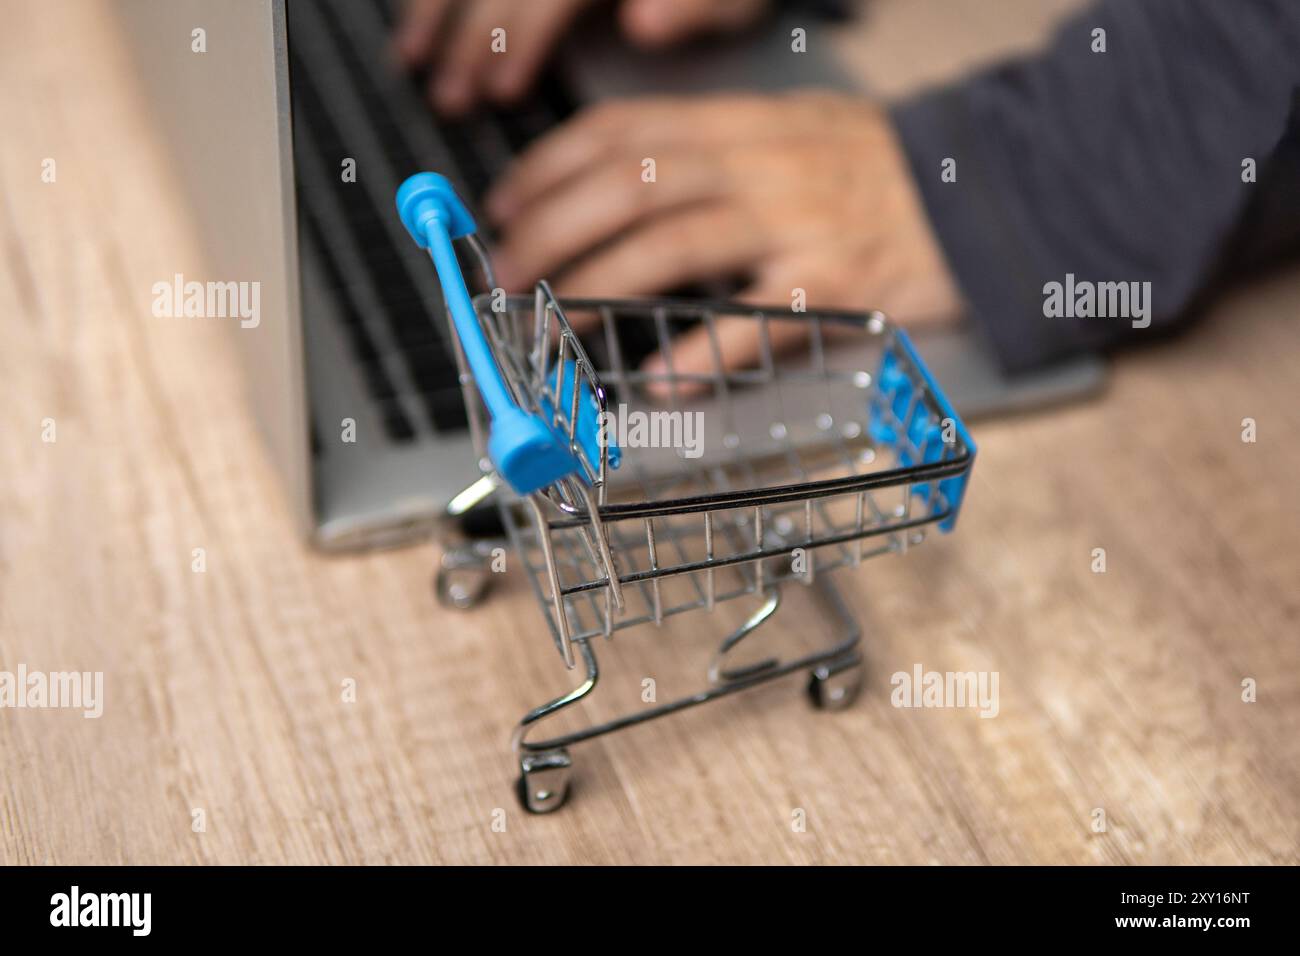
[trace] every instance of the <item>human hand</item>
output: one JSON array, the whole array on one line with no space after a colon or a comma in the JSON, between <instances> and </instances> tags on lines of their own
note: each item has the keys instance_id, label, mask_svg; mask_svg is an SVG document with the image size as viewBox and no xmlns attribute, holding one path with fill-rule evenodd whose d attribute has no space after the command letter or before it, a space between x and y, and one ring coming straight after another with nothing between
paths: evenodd
<instances>
[{"instance_id":1,"label":"human hand","mask_svg":"<svg viewBox=\"0 0 1300 956\"><path fill-rule=\"evenodd\" d=\"M750 281L741 299L789 308L798 289L805 292L807 308L880 309L906 325L953 322L960 311L960 295L932 232L903 153L884 110L867 100L835 94L807 92L787 95L631 100L598 105L539 141L520 158L487 198L488 213L502 226L502 241L494 258L498 281L507 289L523 289L540 277L552 277L558 293L574 296L648 295L695 282L740 274ZM758 361L760 344L751 321L735 318L716 324L725 362L738 368ZM705 330L697 329L673 342L674 370L701 373L713 368L713 348ZM801 339L805 325L792 321L772 324L773 345L781 348ZM663 373L662 355L647 359L647 372ZM643 181L644 160L654 159L654 182Z\"/></svg>"},{"instance_id":2,"label":"human hand","mask_svg":"<svg viewBox=\"0 0 1300 956\"><path fill-rule=\"evenodd\" d=\"M461 114L483 99L507 103L521 96L533 81L555 44L578 15L594 4L595 0L409 0L393 40L398 57L411 68L430 64L429 98L446 114ZM620 0L617 7L622 31L633 43L650 48L665 45L696 34L738 29L755 21L771 0ZM506 50L495 54L492 48L493 30L505 29Z\"/></svg>"}]
</instances>

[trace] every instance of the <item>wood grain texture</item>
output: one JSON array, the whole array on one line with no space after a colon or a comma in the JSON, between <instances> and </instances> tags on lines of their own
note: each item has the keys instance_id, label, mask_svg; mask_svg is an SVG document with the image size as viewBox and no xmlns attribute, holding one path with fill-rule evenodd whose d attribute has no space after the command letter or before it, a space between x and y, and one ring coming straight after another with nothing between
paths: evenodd
<instances>
[{"instance_id":1,"label":"wood grain texture","mask_svg":"<svg viewBox=\"0 0 1300 956\"><path fill-rule=\"evenodd\" d=\"M457 615L437 608L429 588L434 547L333 559L303 549L239 393L238 369L220 329L201 321L152 318L151 283L202 268L196 235L101 4L0 4L0 314L0 668L105 671L105 715L96 721L60 710L0 710L0 863L451 863L455 862L1284 863L1300 862L1300 544L1300 446L1300 270L1226 297L1190 335L1121 357L1104 397L1077 406L979 426L980 458L959 533L843 578L867 631L868 687L856 706L838 715L811 712L793 680L579 748L574 803L553 817L526 818L513 803L508 736L521 712L568 685L523 580L512 574L479 610ZM639 677L654 676L664 696L697 674L717 623L696 619L658 634L628 635L603 655L613 671L595 712L638 706ZM961 710L906 711L889 705L889 675L919 662L931 670L998 670L1002 705L995 720ZM971 32L974 4L946 20L931 1L876 5L877 43L906 42L909 25ZM1258 443L1239 440L1245 416L1258 420ZM40 182L42 158L57 159L57 183ZM1107 549L1107 573L1091 573L1094 547ZM1258 702L1242 703L1241 681L1258 681ZM1091 832L1093 808L1107 811L1108 832ZM190 571L194 547L206 549L207 572ZM192 809L206 810L207 832L191 832ZM341 682L357 681L357 703L342 703ZM57 443L41 442L44 418L56 420ZM794 809L807 812L807 832L792 831ZM506 809L506 832L492 830L494 808Z\"/></svg>"}]
</instances>

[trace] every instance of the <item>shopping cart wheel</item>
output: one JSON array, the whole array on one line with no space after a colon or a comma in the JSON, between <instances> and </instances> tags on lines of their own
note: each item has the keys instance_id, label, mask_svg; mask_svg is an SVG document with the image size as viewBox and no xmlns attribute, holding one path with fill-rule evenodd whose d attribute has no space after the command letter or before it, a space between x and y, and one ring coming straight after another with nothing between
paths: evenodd
<instances>
[{"instance_id":1,"label":"shopping cart wheel","mask_svg":"<svg viewBox=\"0 0 1300 956\"><path fill-rule=\"evenodd\" d=\"M863 668L860 660L851 659L843 661L825 663L813 669L808 686L808 694L814 706L826 710L839 710L850 706L858 695L863 679Z\"/></svg>"},{"instance_id":2,"label":"shopping cart wheel","mask_svg":"<svg viewBox=\"0 0 1300 956\"><path fill-rule=\"evenodd\" d=\"M557 810L566 802L569 792L569 779L572 763L568 752L565 748L539 753L528 754L520 760L521 774L517 782L518 797L523 808L532 813L542 814Z\"/></svg>"},{"instance_id":3,"label":"shopping cart wheel","mask_svg":"<svg viewBox=\"0 0 1300 956\"><path fill-rule=\"evenodd\" d=\"M491 582L492 548L497 543L489 540L458 544L445 550L438 566L434 582L434 589L437 599L443 606L466 610L475 605L486 592Z\"/></svg>"}]
</instances>

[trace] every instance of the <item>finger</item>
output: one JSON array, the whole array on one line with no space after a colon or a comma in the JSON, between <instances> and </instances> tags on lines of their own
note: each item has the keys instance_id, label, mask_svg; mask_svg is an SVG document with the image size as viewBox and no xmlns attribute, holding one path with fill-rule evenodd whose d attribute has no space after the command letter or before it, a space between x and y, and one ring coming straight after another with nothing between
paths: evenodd
<instances>
[{"instance_id":1,"label":"finger","mask_svg":"<svg viewBox=\"0 0 1300 956\"><path fill-rule=\"evenodd\" d=\"M753 22L766 6L766 0L625 0L620 10L620 19L625 33L635 42L652 48L669 44L709 30L718 29L735 29Z\"/></svg>"},{"instance_id":2,"label":"finger","mask_svg":"<svg viewBox=\"0 0 1300 956\"><path fill-rule=\"evenodd\" d=\"M408 66L419 66L430 59L436 44L438 34L451 4L451 0L412 0L404 6L400 22L394 34L393 45L398 58Z\"/></svg>"},{"instance_id":3,"label":"finger","mask_svg":"<svg viewBox=\"0 0 1300 956\"><path fill-rule=\"evenodd\" d=\"M536 141L518 157L490 192L486 204L490 217L501 223L559 185L576 177L614 151L642 151L652 159L656 151L677 146L714 146L747 141L774 122L769 98L749 95L729 95L692 100L668 97L648 99L615 100L593 106Z\"/></svg>"},{"instance_id":4,"label":"finger","mask_svg":"<svg viewBox=\"0 0 1300 956\"><path fill-rule=\"evenodd\" d=\"M506 52L492 58L482 83L496 101L507 102L516 99L524 93L538 73L557 40L586 0L532 0L518 10L508 30Z\"/></svg>"},{"instance_id":5,"label":"finger","mask_svg":"<svg viewBox=\"0 0 1300 956\"><path fill-rule=\"evenodd\" d=\"M602 298L653 295L692 282L733 275L743 271L763 253L763 245L743 214L732 206L710 205L682 210L649 223L601 249L561 276L555 285L560 296L571 298ZM597 326L601 315L593 310L569 310L568 317L575 330L584 333Z\"/></svg>"},{"instance_id":6,"label":"finger","mask_svg":"<svg viewBox=\"0 0 1300 956\"><path fill-rule=\"evenodd\" d=\"M440 61L429 81L429 95L438 110L447 115L460 115L472 106L477 95L478 75L493 55L493 31L511 19L512 8L508 0L477 0L457 8L458 15L450 33L442 44Z\"/></svg>"},{"instance_id":7,"label":"finger","mask_svg":"<svg viewBox=\"0 0 1300 956\"><path fill-rule=\"evenodd\" d=\"M564 295L583 297L644 295L662 292L687 283L740 273L760 258L765 250L764 240L741 209L729 204L709 204L676 210L645 223L600 248L561 276L557 286Z\"/></svg>"},{"instance_id":8,"label":"finger","mask_svg":"<svg viewBox=\"0 0 1300 956\"><path fill-rule=\"evenodd\" d=\"M626 144L629 131L639 125L659 128L669 107L660 100L610 101L590 107L534 142L513 162L489 193L486 204L489 215L498 222L511 218L524 206L603 159L610 152Z\"/></svg>"},{"instance_id":9,"label":"finger","mask_svg":"<svg viewBox=\"0 0 1300 956\"><path fill-rule=\"evenodd\" d=\"M725 177L711 157L665 156L657 167L658 174L654 182L642 182L640 165L633 155L611 162L555 191L528 208L510 224L496 257L498 273L505 288L516 288L542 278L628 228L674 208L722 196L725 190Z\"/></svg>"}]
</instances>

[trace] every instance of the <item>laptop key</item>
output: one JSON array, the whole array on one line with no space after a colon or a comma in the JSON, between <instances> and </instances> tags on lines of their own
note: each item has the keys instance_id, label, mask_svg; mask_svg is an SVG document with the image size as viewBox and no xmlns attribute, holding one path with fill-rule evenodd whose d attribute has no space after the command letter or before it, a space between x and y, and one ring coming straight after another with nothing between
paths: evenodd
<instances>
[{"instance_id":1,"label":"laptop key","mask_svg":"<svg viewBox=\"0 0 1300 956\"><path fill-rule=\"evenodd\" d=\"M513 155L574 111L573 99L554 70L543 75L530 96L510 110L485 109L462 121L450 122L429 115L416 136L411 130L413 113L426 108L426 77L411 76L410 97L393 96L393 88L377 71L388 69L385 50L374 49L376 30L359 18L375 16L352 0L315 0L290 4L290 33L298 23L304 33L327 42L290 44L293 123L304 124L321 155L330 158L355 155L349 144L364 136L375 142L393 170L404 175L422 167L446 172L477 204ZM468 425L445 315L426 304L440 299L430 272L432 289L417 285L419 272L412 259L419 251L395 246L386 219L393 210L377 207L370 193L351 184L320 181L314 189L326 188L350 235L349 245L364 251L358 262L324 262L325 281L370 394L376 401L387 432L397 440L413 440L416 430L403 411L402 390L409 386L436 433L463 431ZM371 338L373 321L382 321L406 373ZM357 129L356 114L336 109L338 100L353 97L364 109L365 123ZM371 0L390 29L396 20L392 0ZM303 210L311 204L299 203L305 237L318 227ZM329 258L324 235L317 235L314 244ZM349 289L348 277L365 285L364 289ZM364 315L359 301L371 304Z\"/></svg>"}]
</instances>

